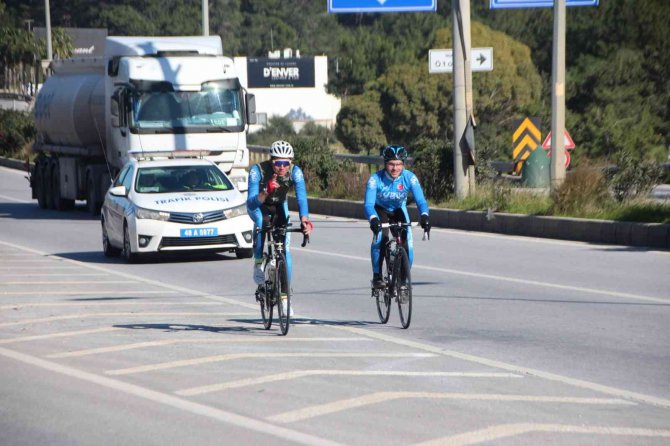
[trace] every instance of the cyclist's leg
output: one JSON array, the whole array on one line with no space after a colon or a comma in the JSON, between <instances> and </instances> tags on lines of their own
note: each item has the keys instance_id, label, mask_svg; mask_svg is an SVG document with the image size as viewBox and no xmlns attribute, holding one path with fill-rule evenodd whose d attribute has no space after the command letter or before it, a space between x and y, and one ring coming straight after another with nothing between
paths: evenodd
<instances>
[{"instance_id":1,"label":"cyclist's leg","mask_svg":"<svg viewBox=\"0 0 670 446\"><path fill-rule=\"evenodd\" d=\"M284 244L284 251L286 262L288 279L290 284L292 275L292 258L290 250L290 245L291 233L287 232L285 235ZM286 200L282 206L277 206L277 212L276 225L281 226L289 223L290 219L288 206L288 202Z\"/></svg>"},{"instance_id":2,"label":"cyclist's leg","mask_svg":"<svg viewBox=\"0 0 670 446\"><path fill-rule=\"evenodd\" d=\"M388 230L386 227L374 238L371 247L371 260L373 275L381 274L381 259L383 258L385 246L388 239ZM389 214L385 209L377 205L376 204L375 209L380 219L380 223L388 223L389 219Z\"/></svg>"},{"instance_id":3,"label":"cyclist's leg","mask_svg":"<svg viewBox=\"0 0 670 446\"><path fill-rule=\"evenodd\" d=\"M410 266L410 269L413 261L413 241L411 228L407 226L406 230L402 231L401 235L403 246L407 253ZM400 208L395 210L393 215L393 219L395 222L408 223L411 221L406 207L404 206Z\"/></svg>"},{"instance_id":4,"label":"cyclist's leg","mask_svg":"<svg viewBox=\"0 0 670 446\"><path fill-rule=\"evenodd\" d=\"M254 259L257 261L262 260L262 255L264 238L262 232L256 232L257 229L263 227L263 213L261 209L262 208L258 208L254 210L248 210L248 214L254 223L254 236L253 249Z\"/></svg>"}]
</instances>

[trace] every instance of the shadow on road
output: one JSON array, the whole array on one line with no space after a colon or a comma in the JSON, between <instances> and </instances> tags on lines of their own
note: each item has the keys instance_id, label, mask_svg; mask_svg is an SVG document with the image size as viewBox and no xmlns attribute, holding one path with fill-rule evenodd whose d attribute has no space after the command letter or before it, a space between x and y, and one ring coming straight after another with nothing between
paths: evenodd
<instances>
[{"instance_id":1,"label":"shadow on road","mask_svg":"<svg viewBox=\"0 0 670 446\"><path fill-rule=\"evenodd\" d=\"M216 326L200 325L171 323L157 323L147 324L137 323L139 324L113 325L116 328L122 328L136 330L158 330L166 332L199 331L215 333L220 333L243 332L247 333L256 332L266 332L262 327L232 326Z\"/></svg>"},{"instance_id":2,"label":"shadow on road","mask_svg":"<svg viewBox=\"0 0 670 446\"><path fill-rule=\"evenodd\" d=\"M151 264L182 263L223 261L234 260L238 260L233 253L215 253L207 252L203 253L193 252L169 252L171 253L152 254L141 257L138 263ZM121 257L105 257L102 251L87 251L81 252L54 253L53 255L64 258L92 264L122 264L127 262Z\"/></svg>"},{"instance_id":3,"label":"shadow on road","mask_svg":"<svg viewBox=\"0 0 670 446\"><path fill-rule=\"evenodd\" d=\"M85 204L77 204L73 210L65 211L58 211L54 210L40 209L36 201L33 203L0 203L0 218L8 218L20 220L28 219L33 220L64 220L68 221L77 220L100 220L100 217L91 215L86 209Z\"/></svg>"}]
</instances>

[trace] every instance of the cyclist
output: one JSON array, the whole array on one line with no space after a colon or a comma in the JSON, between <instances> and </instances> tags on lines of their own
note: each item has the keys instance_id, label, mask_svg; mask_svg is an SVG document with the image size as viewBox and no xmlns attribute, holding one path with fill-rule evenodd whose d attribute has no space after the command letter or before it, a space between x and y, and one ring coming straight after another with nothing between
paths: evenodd
<instances>
[{"instance_id":1,"label":"cyclist","mask_svg":"<svg viewBox=\"0 0 670 446\"><path fill-rule=\"evenodd\" d=\"M292 185L295 189L299 211L302 232L307 236L314 227L309 219L306 187L302 170L297 165L291 165L294 157L293 147L286 141L279 140L272 143L270 151L271 159L255 165L250 169L248 184L247 212L254 222L254 232L258 228L267 227L271 224L282 225L289 222L289 213L286 195ZM255 232L253 280L258 285L263 284L265 280L262 264L263 256L264 235L260 232ZM284 243L288 277L290 283L292 271L292 263L290 249L290 233L286 233ZM272 215L273 221L269 221Z\"/></svg>"},{"instance_id":2,"label":"cyclist","mask_svg":"<svg viewBox=\"0 0 670 446\"><path fill-rule=\"evenodd\" d=\"M369 176L364 201L365 212L374 236L371 248L371 258L373 274L372 286L376 288L384 288L384 283L382 277L380 260L383 254L381 250L388 240L388 229L381 230L381 222L410 222L406 205L408 193L412 192L420 213L420 225L426 231L430 231L429 208L418 179L415 174L405 168L405 161L408 156L407 150L402 145L388 145L382 149L381 153L386 167ZM413 246L411 229L402 232L403 247L407 251L411 268L413 257Z\"/></svg>"}]
</instances>

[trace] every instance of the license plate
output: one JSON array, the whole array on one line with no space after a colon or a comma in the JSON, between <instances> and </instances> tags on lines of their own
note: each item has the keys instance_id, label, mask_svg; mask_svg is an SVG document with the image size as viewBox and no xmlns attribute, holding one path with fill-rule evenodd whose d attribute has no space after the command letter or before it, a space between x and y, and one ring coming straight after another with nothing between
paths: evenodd
<instances>
[{"instance_id":1,"label":"license plate","mask_svg":"<svg viewBox=\"0 0 670 446\"><path fill-rule=\"evenodd\" d=\"M201 228L196 228L180 229L180 238L206 237L212 237L218 235L218 228L210 228L205 227Z\"/></svg>"}]
</instances>

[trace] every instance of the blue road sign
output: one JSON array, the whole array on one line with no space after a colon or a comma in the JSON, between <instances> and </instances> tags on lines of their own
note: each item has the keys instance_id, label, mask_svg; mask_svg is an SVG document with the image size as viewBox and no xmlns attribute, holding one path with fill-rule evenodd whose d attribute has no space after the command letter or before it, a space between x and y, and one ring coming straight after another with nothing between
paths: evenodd
<instances>
[{"instance_id":1,"label":"blue road sign","mask_svg":"<svg viewBox=\"0 0 670 446\"><path fill-rule=\"evenodd\" d=\"M437 0L328 0L328 13L361 13L384 12L435 12Z\"/></svg>"},{"instance_id":2,"label":"blue road sign","mask_svg":"<svg viewBox=\"0 0 670 446\"><path fill-rule=\"evenodd\" d=\"M553 7L554 3L554 0L490 0L490 8L493 9L518 8ZM599 0L566 0L566 6L598 6Z\"/></svg>"}]
</instances>

